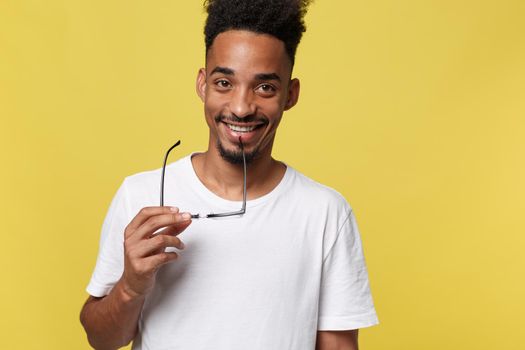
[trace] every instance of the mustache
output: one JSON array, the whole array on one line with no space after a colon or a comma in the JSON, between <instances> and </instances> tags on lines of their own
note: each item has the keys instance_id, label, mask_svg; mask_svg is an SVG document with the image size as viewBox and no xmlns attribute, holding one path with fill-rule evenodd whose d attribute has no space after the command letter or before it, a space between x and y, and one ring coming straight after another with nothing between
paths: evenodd
<instances>
[{"instance_id":1,"label":"mustache","mask_svg":"<svg viewBox=\"0 0 525 350\"><path fill-rule=\"evenodd\" d=\"M263 117L254 115L250 115L242 118L240 118L234 115L230 115L228 116L221 114L220 114L215 117L215 121L218 122L226 122L228 121L238 123L254 123L254 122L266 124L269 123L267 119Z\"/></svg>"}]
</instances>

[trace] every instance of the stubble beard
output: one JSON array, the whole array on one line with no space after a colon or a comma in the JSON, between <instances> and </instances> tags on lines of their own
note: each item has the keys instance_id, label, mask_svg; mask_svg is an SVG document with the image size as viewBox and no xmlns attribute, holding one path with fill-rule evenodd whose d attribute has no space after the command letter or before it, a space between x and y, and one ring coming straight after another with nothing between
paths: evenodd
<instances>
[{"instance_id":1,"label":"stubble beard","mask_svg":"<svg viewBox=\"0 0 525 350\"><path fill-rule=\"evenodd\" d=\"M229 150L225 149L220 140L217 140L217 148L222 159L232 164L236 165L243 164L243 157L242 152L239 144L239 150ZM249 164L255 159L259 156L259 149L258 147L251 152L245 153L246 164Z\"/></svg>"},{"instance_id":2,"label":"stubble beard","mask_svg":"<svg viewBox=\"0 0 525 350\"><path fill-rule=\"evenodd\" d=\"M219 139L217 139L217 148L222 159L232 164L236 165L243 164L243 157L240 144L238 146L238 150L229 150L224 147ZM230 120L238 123L245 122L249 122L258 120L263 122L265 125L269 122L264 118L257 118L256 116L252 116L243 118L239 118L234 116L226 116L219 114L214 119L217 124L223 121ZM253 160L258 158L260 154L259 149L259 145L251 152L245 152L246 164L250 164Z\"/></svg>"}]
</instances>

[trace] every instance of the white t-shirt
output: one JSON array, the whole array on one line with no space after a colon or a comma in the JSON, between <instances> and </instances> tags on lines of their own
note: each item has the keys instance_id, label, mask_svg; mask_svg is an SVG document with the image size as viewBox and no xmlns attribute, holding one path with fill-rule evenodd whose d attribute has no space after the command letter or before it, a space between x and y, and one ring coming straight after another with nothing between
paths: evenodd
<instances>
[{"instance_id":1,"label":"white t-shirt","mask_svg":"<svg viewBox=\"0 0 525 350\"><path fill-rule=\"evenodd\" d=\"M132 349L250 350L303 350L314 349L317 330L346 330L367 327L378 323L370 291L367 271L358 230L352 210L342 196L335 191L311 180L288 166L283 178L273 191L247 203L246 213L239 217L196 220L179 236L186 246L177 260L158 270L155 286L145 302L139 324L139 332ZM113 200L103 226L97 263L87 290L90 295L100 297L108 294L123 273L123 233L126 226L142 207L159 205L160 169L127 177ZM165 188L165 205L176 206L182 211L205 214L240 210L242 203L220 198L205 187L195 175L190 155L166 167Z\"/></svg>"}]
</instances>

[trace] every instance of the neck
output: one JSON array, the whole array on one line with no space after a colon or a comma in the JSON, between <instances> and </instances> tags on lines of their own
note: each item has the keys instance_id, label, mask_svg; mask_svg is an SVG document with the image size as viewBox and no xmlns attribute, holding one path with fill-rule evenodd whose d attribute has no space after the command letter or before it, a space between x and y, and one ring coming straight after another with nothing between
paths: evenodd
<instances>
[{"instance_id":1,"label":"neck","mask_svg":"<svg viewBox=\"0 0 525 350\"><path fill-rule=\"evenodd\" d=\"M207 152L195 155L192 159L192 163L196 173L203 184L210 190L222 198L230 200L242 200L243 168L243 164L232 164L221 157L217 149L210 145ZM270 153L266 154L262 154L247 165L247 195L248 199L254 199L266 194L272 190L281 180L286 168L283 164L272 158Z\"/></svg>"}]
</instances>

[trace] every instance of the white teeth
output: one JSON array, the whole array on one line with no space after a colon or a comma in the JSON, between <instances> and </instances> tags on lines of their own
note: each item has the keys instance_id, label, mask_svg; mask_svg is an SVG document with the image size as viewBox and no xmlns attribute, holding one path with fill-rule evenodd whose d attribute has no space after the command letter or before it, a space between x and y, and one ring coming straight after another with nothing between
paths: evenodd
<instances>
[{"instance_id":1,"label":"white teeth","mask_svg":"<svg viewBox=\"0 0 525 350\"><path fill-rule=\"evenodd\" d=\"M230 129L237 132L248 132L252 131L257 127L255 126L236 126L238 125L227 124Z\"/></svg>"}]
</instances>

